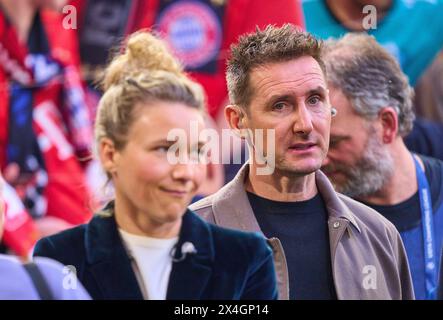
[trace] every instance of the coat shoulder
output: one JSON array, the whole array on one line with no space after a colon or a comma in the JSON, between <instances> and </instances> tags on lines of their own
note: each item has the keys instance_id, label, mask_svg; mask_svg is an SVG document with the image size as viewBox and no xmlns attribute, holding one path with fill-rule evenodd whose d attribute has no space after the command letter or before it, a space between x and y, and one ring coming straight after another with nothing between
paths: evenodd
<instances>
[{"instance_id":1,"label":"coat shoulder","mask_svg":"<svg viewBox=\"0 0 443 320\"><path fill-rule=\"evenodd\" d=\"M203 210L209 207L212 207L213 203L213 199L215 194L208 196L196 202L191 204L189 207L192 211L196 212L197 211Z\"/></svg>"},{"instance_id":2,"label":"coat shoulder","mask_svg":"<svg viewBox=\"0 0 443 320\"><path fill-rule=\"evenodd\" d=\"M204 220L208 222L214 223L213 206L213 205L215 194L213 194L198 201L190 205L189 208L191 210Z\"/></svg>"},{"instance_id":3,"label":"coat shoulder","mask_svg":"<svg viewBox=\"0 0 443 320\"><path fill-rule=\"evenodd\" d=\"M77 264L77 257L85 257L85 241L86 225L81 225L51 236L40 239L37 243L32 256L38 256L51 258L60 262L65 265L72 264Z\"/></svg>"}]
</instances>

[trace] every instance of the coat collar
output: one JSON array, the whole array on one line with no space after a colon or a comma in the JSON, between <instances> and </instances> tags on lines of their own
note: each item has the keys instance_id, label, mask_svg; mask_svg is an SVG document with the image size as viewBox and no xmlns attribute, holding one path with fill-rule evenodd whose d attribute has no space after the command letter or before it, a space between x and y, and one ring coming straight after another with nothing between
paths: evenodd
<instances>
[{"instance_id":1,"label":"coat collar","mask_svg":"<svg viewBox=\"0 0 443 320\"><path fill-rule=\"evenodd\" d=\"M114 216L113 202L110 202L101 212L97 213L88 225L85 238L87 260L90 265L90 270L101 290L105 299L143 299L142 294L132 267L131 262L118 231ZM211 231L209 226L192 212L188 210L184 215L175 257L180 257L182 244L186 242L192 243L196 249L196 254L188 255L182 262L174 262L170 275L167 293L167 299L199 299L211 275L214 256L214 245Z\"/></svg>"},{"instance_id":2,"label":"coat collar","mask_svg":"<svg viewBox=\"0 0 443 320\"><path fill-rule=\"evenodd\" d=\"M249 163L245 163L231 182L227 184L214 195L213 206L214 217L216 224L226 227L243 230L262 232L255 217L244 187L245 180L249 172ZM360 232L360 229L352 213L339 197L329 180L319 169L315 173L317 187L325 203L329 216L329 223L338 220L344 219L349 222Z\"/></svg>"},{"instance_id":3,"label":"coat collar","mask_svg":"<svg viewBox=\"0 0 443 320\"><path fill-rule=\"evenodd\" d=\"M133 270L130 259L122 242L113 214L113 204L110 203L90 221L87 227L85 240L86 244L86 257L88 262L90 271L95 279L102 293L103 299L124 299L137 300L144 299Z\"/></svg>"},{"instance_id":4,"label":"coat collar","mask_svg":"<svg viewBox=\"0 0 443 320\"><path fill-rule=\"evenodd\" d=\"M348 206L341 200L338 194L333 187L330 181L325 174L321 170L317 170L315 174L317 187L326 205L329 216L329 220L336 219L344 219L350 222L358 232L362 232L361 231L355 219L354 214L350 210Z\"/></svg>"},{"instance_id":5,"label":"coat collar","mask_svg":"<svg viewBox=\"0 0 443 320\"><path fill-rule=\"evenodd\" d=\"M167 297L168 300L181 299L190 300L199 299L203 299L204 290L212 274L212 268L215 256L213 238L211 230L208 224L191 211L189 209L183 217L182 225L176 249L175 259L182 256L181 248L184 243L188 242L193 244L196 250L196 254L188 254L184 260L179 262L173 262L173 266L171 272L168 286Z\"/></svg>"}]
</instances>

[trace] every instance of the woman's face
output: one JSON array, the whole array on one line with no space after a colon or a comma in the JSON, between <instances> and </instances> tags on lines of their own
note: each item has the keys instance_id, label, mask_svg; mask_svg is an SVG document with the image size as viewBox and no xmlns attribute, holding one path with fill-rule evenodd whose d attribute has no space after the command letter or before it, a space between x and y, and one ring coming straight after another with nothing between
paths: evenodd
<instances>
[{"instance_id":1,"label":"woman's face","mask_svg":"<svg viewBox=\"0 0 443 320\"><path fill-rule=\"evenodd\" d=\"M205 142L198 140L198 136L205 125L200 111L180 103L166 102L154 102L145 105L141 104L136 107L135 119L128 132L126 145L122 150L116 151L113 157L111 170L107 169L111 173L115 190L116 200L132 213L142 214L156 225L175 222L181 218L203 180L205 176L205 165L191 158L190 149L198 146ZM172 163L168 157L177 155L170 150L171 145L178 146L183 152L183 161L176 164ZM179 130L185 139L168 141L167 137L171 130ZM194 126L191 131L191 122Z\"/></svg>"}]
</instances>

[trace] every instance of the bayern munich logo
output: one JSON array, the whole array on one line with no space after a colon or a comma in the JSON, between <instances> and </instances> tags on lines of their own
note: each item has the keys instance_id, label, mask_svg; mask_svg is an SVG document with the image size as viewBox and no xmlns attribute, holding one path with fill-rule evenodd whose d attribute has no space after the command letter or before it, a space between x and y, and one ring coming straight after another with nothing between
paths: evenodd
<instances>
[{"instance_id":1,"label":"bayern munich logo","mask_svg":"<svg viewBox=\"0 0 443 320\"><path fill-rule=\"evenodd\" d=\"M157 26L159 31L170 46L174 53L187 68L195 69L205 65L213 59L217 54L220 48L222 35L220 23L218 18L209 6L202 3L194 1L179 1L166 8L159 18Z\"/></svg>"}]
</instances>

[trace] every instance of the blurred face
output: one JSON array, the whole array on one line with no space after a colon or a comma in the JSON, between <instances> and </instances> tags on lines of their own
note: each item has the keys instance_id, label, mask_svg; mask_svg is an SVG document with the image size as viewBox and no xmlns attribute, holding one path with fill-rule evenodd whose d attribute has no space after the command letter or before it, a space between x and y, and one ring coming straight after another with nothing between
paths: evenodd
<instances>
[{"instance_id":1,"label":"blurred face","mask_svg":"<svg viewBox=\"0 0 443 320\"><path fill-rule=\"evenodd\" d=\"M198 123L198 132L202 131L204 124L203 119L199 111L183 104L167 102L156 102L146 105L139 105L135 119L128 133L126 146L121 151L117 151L114 158L113 181L116 193L116 201L124 203L126 208L144 215L154 224L160 225L177 221L181 218L203 180L205 173L205 166L199 162L191 163L189 154L190 146L190 122ZM185 133L187 141L182 141L180 146L185 152L185 163L171 164L168 160L168 148L176 142L167 140L168 133L174 129L178 129ZM192 141L197 145L191 147L198 147L199 141Z\"/></svg>"},{"instance_id":2,"label":"blurred face","mask_svg":"<svg viewBox=\"0 0 443 320\"><path fill-rule=\"evenodd\" d=\"M337 191L352 197L365 196L370 195L380 190L384 184L388 181L391 176L393 169L393 160L386 145L382 143L381 133L377 130L377 119L373 122L369 122L355 112L351 104L342 91L330 86L330 95L331 105L336 108L338 112L332 121L331 128L330 145L327 157L322 168L334 185Z\"/></svg>"},{"instance_id":3,"label":"blurred face","mask_svg":"<svg viewBox=\"0 0 443 320\"><path fill-rule=\"evenodd\" d=\"M250 75L250 82L253 92L253 96L249 105L246 120L246 127L250 129L275 129L275 141L268 141L265 133L264 147L269 143L275 143L275 169L288 174L306 175L319 169L326 155L329 142L329 136L331 113L327 92L327 88L322 70L316 60L308 55L291 61L268 64L253 70Z\"/></svg>"}]
</instances>

